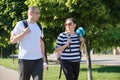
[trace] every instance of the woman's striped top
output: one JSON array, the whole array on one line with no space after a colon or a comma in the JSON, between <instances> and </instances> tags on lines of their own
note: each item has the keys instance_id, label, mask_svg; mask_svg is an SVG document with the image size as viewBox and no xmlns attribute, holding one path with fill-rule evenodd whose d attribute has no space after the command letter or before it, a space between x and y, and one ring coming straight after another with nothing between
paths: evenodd
<instances>
[{"instance_id":1,"label":"woman's striped top","mask_svg":"<svg viewBox=\"0 0 120 80\"><path fill-rule=\"evenodd\" d=\"M67 60L71 62L79 62L81 57L80 46L80 39L78 35L77 34L70 36L69 37L67 32L63 32L62 34L61 32L59 36L58 36L56 48L59 47L60 47L66 44L66 43L68 39L69 38L70 38L72 42L71 42L69 47L65 48L65 49L61 54L61 59L63 60Z\"/></svg>"}]
</instances>

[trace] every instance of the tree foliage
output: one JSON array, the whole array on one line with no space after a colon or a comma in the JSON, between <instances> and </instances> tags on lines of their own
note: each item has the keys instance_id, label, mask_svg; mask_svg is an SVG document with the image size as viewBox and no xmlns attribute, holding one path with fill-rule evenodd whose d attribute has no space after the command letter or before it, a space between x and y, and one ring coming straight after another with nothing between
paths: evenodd
<instances>
[{"instance_id":1,"label":"tree foliage","mask_svg":"<svg viewBox=\"0 0 120 80\"><path fill-rule=\"evenodd\" d=\"M1 13L0 11L0 46L6 47L9 43L9 41L10 33L17 21L22 19L24 17L22 17L24 9L25 11L27 6L25 6L24 1L24 0L19 1L17 0L1 0L0 3L1 7L0 8ZM23 6L24 6L24 8L20 7Z\"/></svg>"},{"instance_id":2,"label":"tree foliage","mask_svg":"<svg viewBox=\"0 0 120 80\"><path fill-rule=\"evenodd\" d=\"M4 51L2 52L5 53L3 52L8 53L12 54L10 53L11 49L10 40L10 36L11 32L15 25L17 21L21 20L21 19L25 18L25 12L24 12L27 8L28 7L24 4L24 0L19 0L21 1L15 0L0 0L0 6L1 4L0 11L0 48L3 48ZM25 6L23 7L20 6Z\"/></svg>"},{"instance_id":3,"label":"tree foliage","mask_svg":"<svg viewBox=\"0 0 120 80\"><path fill-rule=\"evenodd\" d=\"M118 0L81 0L48 0L44 1L42 0L38 0L38 2L36 2L33 0L28 0L27 3L30 6L34 5L32 4L39 6L41 11L41 17L40 21L45 25L46 31L45 30L46 36L50 36L49 39L49 40L53 40L50 42L53 42L56 38L60 32L64 31L64 20L68 17L75 17L78 22L79 26L83 26L85 28L86 32L86 37L88 40L88 42L91 50L93 47L95 50L100 51L104 49L107 49L114 46L120 46L120 41L119 43L120 38L119 34L120 34L120 14L117 13L120 13L120 1ZM49 32L51 33L48 33ZM47 35L48 34L50 35Z\"/></svg>"},{"instance_id":4,"label":"tree foliage","mask_svg":"<svg viewBox=\"0 0 120 80\"><path fill-rule=\"evenodd\" d=\"M92 49L92 48L98 51L100 51L104 49L107 49L111 47L120 46L120 22L120 0L25 0L19 0L21 1L15 0L1 0L0 3L1 7L0 8L1 12L0 13L0 47L6 47L9 45L9 41L10 33L17 21L27 18L27 13L26 15L27 7L32 6L38 6L40 10L41 16L39 21L42 25L44 27L45 39L47 46L47 50L49 47L49 51L52 52L54 49L54 44L56 40L59 33L64 31L64 22L66 18L70 17L74 17L78 21L78 25L84 27L86 31L86 36L90 49Z\"/></svg>"}]
</instances>

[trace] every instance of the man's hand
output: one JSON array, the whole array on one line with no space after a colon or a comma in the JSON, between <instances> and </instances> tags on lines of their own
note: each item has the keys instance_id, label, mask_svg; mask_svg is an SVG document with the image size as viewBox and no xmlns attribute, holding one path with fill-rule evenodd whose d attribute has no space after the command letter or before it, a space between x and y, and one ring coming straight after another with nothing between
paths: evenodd
<instances>
[{"instance_id":1,"label":"man's hand","mask_svg":"<svg viewBox=\"0 0 120 80\"><path fill-rule=\"evenodd\" d=\"M23 35L26 35L30 33L31 31L29 28L29 27L25 28L23 31Z\"/></svg>"},{"instance_id":2,"label":"man's hand","mask_svg":"<svg viewBox=\"0 0 120 80\"><path fill-rule=\"evenodd\" d=\"M45 61L45 63L43 63L43 69L46 70L48 69L48 65Z\"/></svg>"},{"instance_id":3,"label":"man's hand","mask_svg":"<svg viewBox=\"0 0 120 80\"><path fill-rule=\"evenodd\" d=\"M18 42L23 39L23 37L31 32L31 31L28 27L24 29L23 30L20 34L16 35L11 35L10 40L12 44Z\"/></svg>"}]
</instances>

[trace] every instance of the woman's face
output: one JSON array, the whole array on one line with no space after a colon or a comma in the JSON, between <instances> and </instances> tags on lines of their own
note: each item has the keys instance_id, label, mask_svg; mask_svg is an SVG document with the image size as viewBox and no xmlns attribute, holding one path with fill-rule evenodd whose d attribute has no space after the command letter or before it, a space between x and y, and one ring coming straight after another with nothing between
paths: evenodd
<instances>
[{"instance_id":1,"label":"woman's face","mask_svg":"<svg viewBox=\"0 0 120 80\"><path fill-rule=\"evenodd\" d=\"M67 20L65 23L65 27L67 31L71 31L75 29L76 25L72 20Z\"/></svg>"}]
</instances>

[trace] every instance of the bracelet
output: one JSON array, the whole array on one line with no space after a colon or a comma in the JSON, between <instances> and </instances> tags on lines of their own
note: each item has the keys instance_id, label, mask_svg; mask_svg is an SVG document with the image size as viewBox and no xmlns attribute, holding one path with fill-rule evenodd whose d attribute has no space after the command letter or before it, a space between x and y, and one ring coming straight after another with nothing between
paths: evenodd
<instances>
[{"instance_id":1,"label":"bracelet","mask_svg":"<svg viewBox=\"0 0 120 80\"><path fill-rule=\"evenodd\" d=\"M43 63L43 66L47 66L47 63Z\"/></svg>"}]
</instances>

